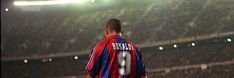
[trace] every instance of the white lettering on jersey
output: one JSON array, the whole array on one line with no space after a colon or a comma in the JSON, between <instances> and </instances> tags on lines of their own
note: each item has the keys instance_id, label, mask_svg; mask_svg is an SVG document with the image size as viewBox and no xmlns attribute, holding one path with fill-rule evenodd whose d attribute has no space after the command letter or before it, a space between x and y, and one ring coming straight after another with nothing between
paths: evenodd
<instances>
[{"instance_id":1,"label":"white lettering on jersey","mask_svg":"<svg viewBox=\"0 0 234 78\"><path fill-rule=\"evenodd\" d=\"M131 44L121 43L112 43L112 46L114 50L134 50L133 46Z\"/></svg>"}]
</instances>

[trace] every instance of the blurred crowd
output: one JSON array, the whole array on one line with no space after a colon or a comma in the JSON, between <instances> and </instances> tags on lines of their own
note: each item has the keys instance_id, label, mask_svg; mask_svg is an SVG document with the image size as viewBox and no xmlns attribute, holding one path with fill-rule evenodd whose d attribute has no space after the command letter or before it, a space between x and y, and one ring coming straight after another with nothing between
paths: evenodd
<instances>
[{"instance_id":1,"label":"blurred crowd","mask_svg":"<svg viewBox=\"0 0 234 78\"><path fill-rule=\"evenodd\" d=\"M226 61L230 61L234 62L234 51L234 47L233 43L228 43L222 42L220 43L215 43L202 45L182 47L183 46L178 46L178 48L165 49L163 50L157 51L153 45L153 47L141 48L141 49L146 67L147 71L149 70L155 69L168 68L179 66L188 66L197 65L201 64L208 65L212 63L220 63L220 65L212 66L198 67L188 68L184 67L183 69L174 70L170 69L166 70L150 72L150 70L148 73L149 78L159 77L166 78L171 78L178 77L189 78L194 77L205 78L209 77L216 78L229 78L234 76L233 71L233 63L231 64L227 64L222 63ZM2 61L1 64L3 68L1 70L3 71L1 77L6 78L61 78L75 78L80 77L80 78L84 77L85 73L85 65L87 64L88 60L88 55L81 55L76 58L76 60L73 56L61 57L51 58L50 62L43 59L45 58L37 59L29 59L26 63L22 60L6 61Z\"/></svg>"},{"instance_id":2,"label":"blurred crowd","mask_svg":"<svg viewBox=\"0 0 234 78\"><path fill-rule=\"evenodd\" d=\"M1 56L7 57L14 56L21 56L40 55L54 53L61 53L75 51L79 51L89 49L96 43L100 40L104 38L104 26L106 21L111 18L119 18L123 23L124 33L126 38L129 38L138 44L161 41L164 40L171 40L179 38L211 34L216 33L228 32L234 30L233 24L234 18L234 8L230 1L222 0L192 0L172 0L159 3L153 3L145 5L137 6L125 6L112 8L108 8L104 10L97 10L89 12L82 12L78 14L73 14L45 13L41 12L37 13L25 12L15 13L11 14L11 13L2 15L1 37Z\"/></svg>"},{"instance_id":3,"label":"blurred crowd","mask_svg":"<svg viewBox=\"0 0 234 78\"><path fill-rule=\"evenodd\" d=\"M232 78L234 75L232 72L234 71L232 69L234 68L233 65L226 65L224 66L220 66L208 67L207 69L203 70L199 68L188 69L180 70L175 70L164 72L155 72L149 73L149 78L156 78L154 77L163 78L181 78L179 77L188 78Z\"/></svg>"},{"instance_id":4,"label":"blurred crowd","mask_svg":"<svg viewBox=\"0 0 234 78\"><path fill-rule=\"evenodd\" d=\"M171 40L196 36L208 35L216 33L222 33L234 31L234 10L233 1L229 0L163 0L158 2L139 5L137 6L132 4L116 7L111 7L99 10L90 11L66 14L62 13L30 12L6 13L1 13L1 56L6 57L46 55L56 53L65 53L75 51L83 51L91 48L99 41L104 38L104 24L111 18L117 18L121 20L123 25L124 36L129 39L138 44L158 42L165 40ZM141 48L147 69L168 68L168 67L192 65L197 64L204 64L234 60L234 47L233 43L226 43L222 43L206 44L207 45L192 46L181 47L170 49L163 49L162 51L156 50L157 46L149 47ZM83 55L76 59L70 56L66 57L60 57L52 58L52 61L43 61L43 59L34 59L30 60L26 63L21 60L5 61L1 61L1 77L6 78L74 78L81 77L85 75L84 67L88 60L88 55ZM234 77L233 65L222 65L220 66L209 67L206 69L194 68L190 69L176 70L161 72L149 72L148 74L149 78L228 78Z\"/></svg>"}]
</instances>

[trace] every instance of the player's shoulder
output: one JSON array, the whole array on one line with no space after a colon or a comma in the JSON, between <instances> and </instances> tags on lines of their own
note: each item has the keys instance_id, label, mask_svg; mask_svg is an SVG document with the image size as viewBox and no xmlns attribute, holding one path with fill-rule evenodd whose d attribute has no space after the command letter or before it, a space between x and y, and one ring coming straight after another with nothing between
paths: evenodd
<instances>
[{"instance_id":1,"label":"player's shoulder","mask_svg":"<svg viewBox=\"0 0 234 78\"><path fill-rule=\"evenodd\" d=\"M104 39L96 43L94 47L92 47L92 51L99 51L103 49L104 49L104 48L106 45L106 40Z\"/></svg>"},{"instance_id":2,"label":"player's shoulder","mask_svg":"<svg viewBox=\"0 0 234 78\"><path fill-rule=\"evenodd\" d=\"M96 46L100 46L106 44L107 43L107 39L103 39L97 43Z\"/></svg>"}]
</instances>

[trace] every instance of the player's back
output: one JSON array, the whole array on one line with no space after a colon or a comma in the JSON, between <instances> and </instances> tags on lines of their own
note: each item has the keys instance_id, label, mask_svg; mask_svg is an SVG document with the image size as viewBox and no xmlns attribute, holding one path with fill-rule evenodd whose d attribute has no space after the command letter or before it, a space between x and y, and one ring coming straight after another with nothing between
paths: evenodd
<instances>
[{"instance_id":1,"label":"player's back","mask_svg":"<svg viewBox=\"0 0 234 78\"><path fill-rule=\"evenodd\" d=\"M91 56L91 58L93 58L93 60L91 59L89 63L88 64L86 69L91 72L94 76L98 74L98 77L101 78L137 78L141 76L143 75L141 74L145 74L145 67L143 63L142 58L140 51L131 41L127 40L120 36L116 35L109 37L99 43L94 50Z\"/></svg>"}]
</instances>

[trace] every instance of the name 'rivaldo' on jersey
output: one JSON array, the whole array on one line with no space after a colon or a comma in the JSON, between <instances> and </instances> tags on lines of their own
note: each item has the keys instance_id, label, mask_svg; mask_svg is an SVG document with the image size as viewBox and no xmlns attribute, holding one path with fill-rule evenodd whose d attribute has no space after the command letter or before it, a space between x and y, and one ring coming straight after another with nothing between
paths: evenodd
<instances>
[{"instance_id":1,"label":"name 'rivaldo' on jersey","mask_svg":"<svg viewBox=\"0 0 234 78\"><path fill-rule=\"evenodd\" d=\"M112 43L112 46L114 50L134 50L133 46L131 44L123 43Z\"/></svg>"}]
</instances>

